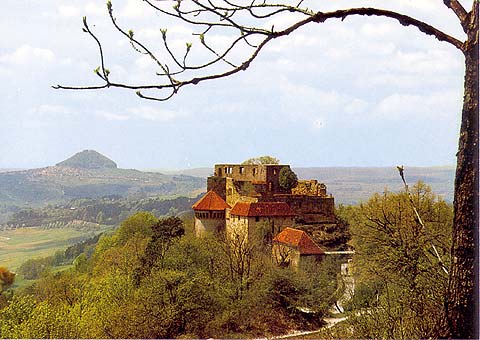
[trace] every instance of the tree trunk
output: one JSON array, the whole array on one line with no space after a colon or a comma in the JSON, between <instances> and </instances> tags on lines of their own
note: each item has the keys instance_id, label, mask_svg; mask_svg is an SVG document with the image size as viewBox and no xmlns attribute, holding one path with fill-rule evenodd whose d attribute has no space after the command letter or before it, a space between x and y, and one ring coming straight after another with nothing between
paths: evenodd
<instances>
[{"instance_id":1,"label":"tree trunk","mask_svg":"<svg viewBox=\"0 0 480 340\"><path fill-rule=\"evenodd\" d=\"M454 226L452 238L452 263L449 278L449 290L446 305L446 315L449 331L449 337L467 339L478 339L479 332L478 327L478 247L479 241L478 236L479 216L478 212L479 158L479 105L479 85L478 2L475 1L471 14L467 33L468 37L467 47L464 52L466 68L465 72L464 95L456 173L455 182L454 211Z\"/></svg>"}]
</instances>

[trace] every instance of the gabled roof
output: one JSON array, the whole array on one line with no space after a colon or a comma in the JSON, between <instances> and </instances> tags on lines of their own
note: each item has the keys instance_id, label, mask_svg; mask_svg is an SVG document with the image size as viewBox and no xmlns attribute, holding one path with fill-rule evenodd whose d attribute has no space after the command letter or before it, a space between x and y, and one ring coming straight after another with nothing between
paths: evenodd
<instances>
[{"instance_id":1,"label":"gabled roof","mask_svg":"<svg viewBox=\"0 0 480 340\"><path fill-rule=\"evenodd\" d=\"M213 191L209 191L191 207L193 210L212 211L222 211L230 207L217 193Z\"/></svg>"},{"instance_id":2,"label":"gabled roof","mask_svg":"<svg viewBox=\"0 0 480 340\"><path fill-rule=\"evenodd\" d=\"M286 216L285 217L295 216L295 214L287 203L283 202L257 202L253 203L243 202L237 202L233 208L230 212L231 215L253 217L257 216L270 217Z\"/></svg>"},{"instance_id":3,"label":"gabled roof","mask_svg":"<svg viewBox=\"0 0 480 340\"><path fill-rule=\"evenodd\" d=\"M283 244L295 248L299 251L301 255L317 255L324 254L324 251L310 238L306 232L300 230L287 227L274 238L272 242Z\"/></svg>"}]
</instances>

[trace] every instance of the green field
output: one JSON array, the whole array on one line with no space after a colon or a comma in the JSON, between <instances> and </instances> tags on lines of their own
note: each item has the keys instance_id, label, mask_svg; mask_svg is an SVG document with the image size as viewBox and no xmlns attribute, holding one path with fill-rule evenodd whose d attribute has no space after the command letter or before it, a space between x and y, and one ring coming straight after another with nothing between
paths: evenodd
<instances>
[{"instance_id":1,"label":"green field","mask_svg":"<svg viewBox=\"0 0 480 340\"><path fill-rule=\"evenodd\" d=\"M69 228L49 229L48 230L37 228L21 228L13 230L0 231L0 266L4 266L13 271L17 270L20 265L28 259L44 257L52 255L58 250L63 250L75 243L79 242L80 238L93 236L92 233L88 233Z\"/></svg>"}]
</instances>

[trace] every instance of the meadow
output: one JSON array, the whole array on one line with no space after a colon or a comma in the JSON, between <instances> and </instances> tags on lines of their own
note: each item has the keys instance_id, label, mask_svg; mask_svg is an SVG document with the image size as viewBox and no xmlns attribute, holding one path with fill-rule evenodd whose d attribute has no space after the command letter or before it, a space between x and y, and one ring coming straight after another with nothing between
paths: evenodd
<instances>
[{"instance_id":1,"label":"meadow","mask_svg":"<svg viewBox=\"0 0 480 340\"><path fill-rule=\"evenodd\" d=\"M13 230L8 230L0 231L0 266L4 266L13 271L17 270L22 263L29 259L44 257L52 255L57 251L66 249L69 246L91 236L91 232L88 233L71 228L43 229L32 227L27 228L20 228Z\"/></svg>"}]
</instances>

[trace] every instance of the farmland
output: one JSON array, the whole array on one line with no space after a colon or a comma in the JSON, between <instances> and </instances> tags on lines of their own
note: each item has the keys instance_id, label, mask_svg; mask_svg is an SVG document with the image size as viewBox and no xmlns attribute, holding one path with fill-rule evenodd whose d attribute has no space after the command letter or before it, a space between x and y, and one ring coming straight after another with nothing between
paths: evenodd
<instances>
[{"instance_id":1,"label":"farmland","mask_svg":"<svg viewBox=\"0 0 480 340\"><path fill-rule=\"evenodd\" d=\"M63 250L69 246L93 235L92 231L87 233L71 228L48 229L32 228L18 228L20 229L0 231L0 265L8 268L14 271L24 262L29 259L49 256L54 254L57 250Z\"/></svg>"}]
</instances>

